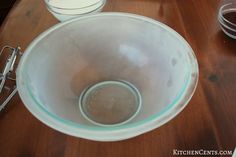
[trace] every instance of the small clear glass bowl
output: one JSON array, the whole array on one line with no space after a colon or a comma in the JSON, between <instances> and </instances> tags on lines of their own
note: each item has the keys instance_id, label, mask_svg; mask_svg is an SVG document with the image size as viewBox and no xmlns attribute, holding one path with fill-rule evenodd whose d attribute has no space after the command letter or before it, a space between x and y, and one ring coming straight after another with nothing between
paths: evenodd
<instances>
[{"instance_id":1,"label":"small clear glass bowl","mask_svg":"<svg viewBox=\"0 0 236 157\"><path fill-rule=\"evenodd\" d=\"M68 1L64 2L66 0L45 0L45 2L49 11L49 12L53 14L55 18L62 22L77 17L86 15L93 14L100 12L105 5L106 4L106 0L89 0L92 2L88 3L84 3L87 1L82 0L80 0L85 2L81 3L79 2L81 1L77 1L76 0L76 4L73 4L74 1L75 3L75 0L70 0L73 5L70 5L70 3ZM59 1L61 3L55 3Z\"/></svg>"},{"instance_id":2,"label":"small clear glass bowl","mask_svg":"<svg viewBox=\"0 0 236 157\"><path fill-rule=\"evenodd\" d=\"M236 39L236 22L232 20L233 19L228 17L230 16L226 16L230 14L228 13L232 13L236 14L236 7L236 3L229 3L227 4L226 4L220 7L218 15L218 20L220 24L222 30L225 34L234 39ZM236 16L236 15L235 15L234 19Z\"/></svg>"}]
</instances>

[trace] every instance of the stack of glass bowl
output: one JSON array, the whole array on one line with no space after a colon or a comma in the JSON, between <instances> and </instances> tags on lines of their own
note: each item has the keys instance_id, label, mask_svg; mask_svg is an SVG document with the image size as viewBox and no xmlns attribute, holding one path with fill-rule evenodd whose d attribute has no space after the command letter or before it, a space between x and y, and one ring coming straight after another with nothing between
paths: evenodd
<instances>
[{"instance_id":1,"label":"stack of glass bowl","mask_svg":"<svg viewBox=\"0 0 236 157\"><path fill-rule=\"evenodd\" d=\"M65 21L76 17L85 15L89 14L93 14L101 11L104 6L106 2L106 0L45 0L46 6L47 4L47 9L60 21Z\"/></svg>"},{"instance_id":2,"label":"stack of glass bowl","mask_svg":"<svg viewBox=\"0 0 236 157\"><path fill-rule=\"evenodd\" d=\"M222 6L219 11L218 16L218 20L221 26L221 28L225 34L234 39L236 39L236 3L232 3L234 2L230 3L229 3Z\"/></svg>"}]
</instances>

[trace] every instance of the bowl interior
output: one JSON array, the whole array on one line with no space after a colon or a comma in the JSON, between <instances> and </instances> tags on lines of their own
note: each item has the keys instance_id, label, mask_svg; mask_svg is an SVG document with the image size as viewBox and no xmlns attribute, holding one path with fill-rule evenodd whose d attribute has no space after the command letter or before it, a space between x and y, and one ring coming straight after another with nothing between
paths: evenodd
<instances>
[{"instance_id":1,"label":"bowl interior","mask_svg":"<svg viewBox=\"0 0 236 157\"><path fill-rule=\"evenodd\" d=\"M136 18L117 16L92 16L89 18L83 18L63 25L52 31L36 43L31 50L24 62L22 69L23 73L23 77L29 93L38 104L49 112L63 119L79 124L87 126L95 126L85 119L79 110L79 96L85 88L96 83L107 80L123 80L132 83L139 91L142 97L142 107L140 113L126 125L141 121L155 115L165 114L166 110L170 111L173 105L177 105L180 98L184 97L192 72L190 59L192 54L191 48L177 36L169 31L166 27L161 24L156 24Z\"/></svg>"}]
</instances>

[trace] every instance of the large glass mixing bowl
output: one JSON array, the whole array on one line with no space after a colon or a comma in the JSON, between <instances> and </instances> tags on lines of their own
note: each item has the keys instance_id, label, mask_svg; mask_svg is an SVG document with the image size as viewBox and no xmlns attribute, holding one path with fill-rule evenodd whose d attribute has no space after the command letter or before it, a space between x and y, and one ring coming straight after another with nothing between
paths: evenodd
<instances>
[{"instance_id":1,"label":"large glass mixing bowl","mask_svg":"<svg viewBox=\"0 0 236 157\"><path fill-rule=\"evenodd\" d=\"M169 27L157 21L141 16L131 14L119 13L102 13L100 14L82 17L58 24L49 29L36 38L27 48L19 64L17 72L17 85L21 99L30 112L41 121L51 127L64 133L78 137L100 141L114 141L121 140L133 137L159 127L173 118L185 107L191 98L195 90L198 79L198 67L196 58L193 51L187 42L177 33ZM110 80L123 80L128 82L137 88L142 98L142 106L138 114L129 121L120 125L104 126L93 124L84 117L79 109L79 98L84 89L99 82Z\"/></svg>"}]
</instances>

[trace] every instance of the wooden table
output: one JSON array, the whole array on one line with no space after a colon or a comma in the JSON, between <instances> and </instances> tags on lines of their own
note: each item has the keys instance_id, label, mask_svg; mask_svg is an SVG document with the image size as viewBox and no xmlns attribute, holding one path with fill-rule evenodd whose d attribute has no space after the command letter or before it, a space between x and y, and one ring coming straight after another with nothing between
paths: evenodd
<instances>
[{"instance_id":1,"label":"wooden table","mask_svg":"<svg viewBox=\"0 0 236 157\"><path fill-rule=\"evenodd\" d=\"M69 136L58 132L48 127L36 119L24 106L18 95L13 99L5 110L0 115L0 157L89 157L101 156L106 157L130 157L134 156L147 157L165 157L172 156L173 149L187 150L196 150L201 149L212 150L233 150L236 145L236 40L231 39L221 32L217 19L217 13L220 6L223 2L216 0L112 0L108 0L106 5L104 11L110 11L127 12L139 14L156 19L170 26L183 36L190 44L194 50L199 63L200 73L199 83L196 91L188 106L175 118L163 126L152 131L131 139L118 142L96 142ZM5 21L0 30L0 47L6 44L15 46L20 45L24 50L31 41L43 31L58 22L46 9L43 0L18 0L14 7Z\"/></svg>"}]
</instances>

